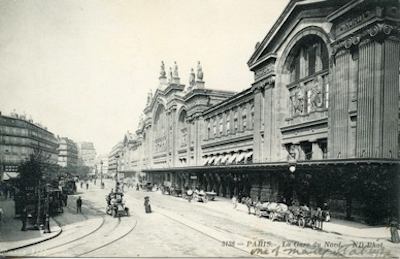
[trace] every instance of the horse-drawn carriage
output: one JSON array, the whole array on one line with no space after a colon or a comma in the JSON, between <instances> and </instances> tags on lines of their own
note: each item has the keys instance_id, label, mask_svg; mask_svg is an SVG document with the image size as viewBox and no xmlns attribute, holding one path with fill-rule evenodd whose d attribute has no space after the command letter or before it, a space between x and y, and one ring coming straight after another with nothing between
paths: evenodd
<instances>
[{"instance_id":1,"label":"horse-drawn carriage","mask_svg":"<svg viewBox=\"0 0 400 259\"><path fill-rule=\"evenodd\" d=\"M288 214L286 218L286 222L289 224L296 224L301 227L303 228L307 226L312 228L315 229L322 229L323 224L322 224L325 219L325 216L323 212L319 207L315 210L311 209L306 206L291 206L290 205Z\"/></svg>"},{"instance_id":2,"label":"horse-drawn carriage","mask_svg":"<svg viewBox=\"0 0 400 259\"><path fill-rule=\"evenodd\" d=\"M108 195L107 195L106 199L107 203L106 212L108 215L112 215L114 217L129 216L129 208L125 206L125 204L123 200L123 193L117 192L113 192Z\"/></svg>"},{"instance_id":3,"label":"horse-drawn carriage","mask_svg":"<svg viewBox=\"0 0 400 259\"><path fill-rule=\"evenodd\" d=\"M288 211L288 207L287 205L283 203L270 202L260 203L262 202L257 202L254 207L255 213L257 216L262 217L268 217L271 221L278 220L285 220Z\"/></svg>"}]
</instances>

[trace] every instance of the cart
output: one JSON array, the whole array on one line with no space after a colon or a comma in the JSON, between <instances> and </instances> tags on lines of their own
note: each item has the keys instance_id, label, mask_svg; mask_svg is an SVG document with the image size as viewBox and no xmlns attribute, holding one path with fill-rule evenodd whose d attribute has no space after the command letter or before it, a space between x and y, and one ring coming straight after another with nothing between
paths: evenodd
<instances>
[{"instance_id":1,"label":"cart","mask_svg":"<svg viewBox=\"0 0 400 259\"><path fill-rule=\"evenodd\" d=\"M106 214L111 215L114 217L129 216L129 208L125 206L125 204L123 201L123 194L118 192L119 193L110 193L106 198L107 201Z\"/></svg>"},{"instance_id":2,"label":"cart","mask_svg":"<svg viewBox=\"0 0 400 259\"><path fill-rule=\"evenodd\" d=\"M217 194L214 192L205 192L206 196L208 201L214 201Z\"/></svg>"}]
</instances>

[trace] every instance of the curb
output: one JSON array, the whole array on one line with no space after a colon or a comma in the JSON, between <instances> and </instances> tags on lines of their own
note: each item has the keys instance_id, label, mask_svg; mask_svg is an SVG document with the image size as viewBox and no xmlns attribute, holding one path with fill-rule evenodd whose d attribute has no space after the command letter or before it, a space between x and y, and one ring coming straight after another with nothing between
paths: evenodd
<instances>
[{"instance_id":1,"label":"curb","mask_svg":"<svg viewBox=\"0 0 400 259\"><path fill-rule=\"evenodd\" d=\"M21 249L31 246L39 244L44 242L55 238L59 236L62 232L63 231L59 223L53 218L52 218L55 223L56 221L56 223L60 229L56 234L47 238L31 243L17 247L8 249L6 250L0 251L0 255L3 254L7 253Z\"/></svg>"}]
</instances>

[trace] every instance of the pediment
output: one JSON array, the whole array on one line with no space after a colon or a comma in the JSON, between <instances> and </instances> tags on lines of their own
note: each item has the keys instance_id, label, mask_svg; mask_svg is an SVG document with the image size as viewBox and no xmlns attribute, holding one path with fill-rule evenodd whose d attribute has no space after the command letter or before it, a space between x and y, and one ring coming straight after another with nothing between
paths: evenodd
<instances>
[{"instance_id":1,"label":"pediment","mask_svg":"<svg viewBox=\"0 0 400 259\"><path fill-rule=\"evenodd\" d=\"M328 23L326 17L333 12L347 3L349 2L345 0L321 0L317 1L313 0L291 0L289 3L281 14L276 22L261 42L257 45L255 50L248 62L248 66L252 69L261 63L271 58L275 58L277 50L295 29L302 20L309 19L319 19Z\"/></svg>"}]
</instances>

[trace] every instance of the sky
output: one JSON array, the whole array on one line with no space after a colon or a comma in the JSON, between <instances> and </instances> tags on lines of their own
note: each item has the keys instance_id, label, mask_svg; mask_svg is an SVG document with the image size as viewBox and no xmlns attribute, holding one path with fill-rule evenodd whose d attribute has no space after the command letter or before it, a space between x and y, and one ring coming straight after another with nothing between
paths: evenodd
<instances>
[{"instance_id":1,"label":"sky","mask_svg":"<svg viewBox=\"0 0 400 259\"><path fill-rule=\"evenodd\" d=\"M1 0L0 5L0 111L7 115L14 110L20 114L24 113L45 126L56 135L68 137L77 142L84 141L93 141L98 154L107 154L116 143L121 140L127 131L135 132L149 92L157 90L161 59L167 68L177 61L181 82L187 86L190 68L195 68L198 60L202 64L206 88L237 91L249 88L254 76L247 66L247 62L254 50L256 43L264 38L289 0L99 0L59 0L55 1Z\"/></svg>"}]
</instances>

